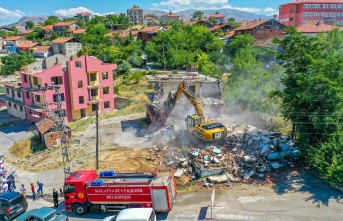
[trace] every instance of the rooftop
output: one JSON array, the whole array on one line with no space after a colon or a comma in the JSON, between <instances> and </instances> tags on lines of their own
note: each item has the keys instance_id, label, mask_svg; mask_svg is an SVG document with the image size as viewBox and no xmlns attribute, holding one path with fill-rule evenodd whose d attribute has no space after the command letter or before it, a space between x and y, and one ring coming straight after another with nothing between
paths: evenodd
<instances>
[{"instance_id":1,"label":"rooftop","mask_svg":"<svg viewBox=\"0 0 343 221\"><path fill-rule=\"evenodd\" d=\"M142 9L138 6L135 5L131 8L127 10L134 11L140 11L144 10Z\"/></svg>"},{"instance_id":2,"label":"rooftop","mask_svg":"<svg viewBox=\"0 0 343 221\"><path fill-rule=\"evenodd\" d=\"M50 50L51 46L40 46L36 48L34 52L37 53L41 53L46 52Z\"/></svg>"},{"instance_id":3,"label":"rooftop","mask_svg":"<svg viewBox=\"0 0 343 221\"><path fill-rule=\"evenodd\" d=\"M47 132L54 127L56 127L57 126L58 118L56 115L54 115L41 119L38 123L37 121L36 126L38 130L41 134L43 134Z\"/></svg>"},{"instance_id":4,"label":"rooftop","mask_svg":"<svg viewBox=\"0 0 343 221\"><path fill-rule=\"evenodd\" d=\"M53 26L54 25L46 25L48 26L44 26L43 25L42 30L52 30Z\"/></svg>"},{"instance_id":5,"label":"rooftop","mask_svg":"<svg viewBox=\"0 0 343 221\"><path fill-rule=\"evenodd\" d=\"M255 21L246 22L242 22L240 27L239 27L235 29L236 31L239 30L247 30L252 29L268 21L269 20L253 20Z\"/></svg>"},{"instance_id":6,"label":"rooftop","mask_svg":"<svg viewBox=\"0 0 343 221\"><path fill-rule=\"evenodd\" d=\"M306 4L317 3L321 4L319 3L324 4L322 3L326 4L325 3L327 4L338 3L342 3L342 0L294 0L294 1L283 4L283 5L292 4Z\"/></svg>"},{"instance_id":7,"label":"rooftop","mask_svg":"<svg viewBox=\"0 0 343 221\"><path fill-rule=\"evenodd\" d=\"M72 39L74 38L72 37L61 37L59 38L58 38L52 41L52 43L63 43L67 42Z\"/></svg>"},{"instance_id":8,"label":"rooftop","mask_svg":"<svg viewBox=\"0 0 343 221\"><path fill-rule=\"evenodd\" d=\"M57 23L54 25L52 25L57 27L60 26L69 26L75 23L76 23L76 21L73 21L69 22L61 22Z\"/></svg>"},{"instance_id":9,"label":"rooftop","mask_svg":"<svg viewBox=\"0 0 343 221\"><path fill-rule=\"evenodd\" d=\"M233 30L234 31L230 31L227 35L223 36L223 38L230 38L234 36L235 35L235 31Z\"/></svg>"},{"instance_id":10,"label":"rooftop","mask_svg":"<svg viewBox=\"0 0 343 221\"><path fill-rule=\"evenodd\" d=\"M24 35L32 33L34 30L24 30L26 31L22 31L21 34Z\"/></svg>"},{"instance_id":11,"label":"rooftop","mask_svg":"<svg viewBox=\"0 0 343 221\"><path fill-rule=\"evenodd\" d=\"M214 14L210 14L209 18L210 17L215 18L223 18L226 16L222 13L217 12Z\"/></svg>"},{"instance_id":12,"label":"rooftop","mask_svg":"<svg viewBox=\"0 0 343 221\"><path fill-rule=\"evenodd\" d=\"M17 46L20 48L31 48L37 45L38 45L38 43L27 40L25 41L24 41Z\"/></svg>"},{"instance_id":13,"label":"rooftop","mask_svg":"<svg viewBox=\"0 0 343 221\"><path fill-rule=\"evenodd\" d=\"M7 37L3 40L8 41L15 41L25 37L21 36L9 36L11 37Z\"/></svg>"},{"instance_id":14,"label":"rooftop","mask_svg":"<svg viewBox=\"0 0 343 221\"><path fill-rule=\"evenodd\" d=\"M327 32L339 27L337 27L332 25L313 23L309 23L297 27L297 31L303 33L314 33ZM343 29L342 27L338 29L343 31Z\"/></svg>"},{"instance_id":15,"label":"rooftop","mask_svg":"<svg viewBox=\"0 0 343 221\"><path fill-rule=\"evenodd\" d=\"M73 33L76 34L84 34L82 33L86 32L87 29L76 29L78 30L74 30Z\"/></svg>"},{"instance_id":16,"label":"rooftop","mask_svg":"<svg viewBox=\"0 0 343 221\"><path fill-rule=\"evenodd\" d=\"M158 20L156 18L148 16L149 17L145 17L144 20Z\"/></svg>"},{"instance_id":17,"label":"rooftop","mask_svg":"<svg viewBox=\"0 0 343 221\"><path fill-rule=\"evenodd\" d=\"M199 74L196 72L188 72L190 73L180 74L171 74L151 75L146 75L147 80L150 82L179 82L183 81L200 82L216 82L219 80L200 74Z\"/></svg>"}]
</instances>

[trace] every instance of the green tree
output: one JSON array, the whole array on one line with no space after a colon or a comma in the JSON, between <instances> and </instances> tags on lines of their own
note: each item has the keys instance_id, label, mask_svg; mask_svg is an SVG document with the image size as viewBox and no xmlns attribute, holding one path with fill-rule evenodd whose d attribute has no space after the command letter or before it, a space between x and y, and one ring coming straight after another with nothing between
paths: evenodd
<instances>
[{"instance_id":1,"label":"green tree","mask_svg":"<svg viewBox=\"0 0 343 221\"><path fill-rule=\"evenodd\" d=\"M253 36L247 35L238 35L240 36L236 36L232 42L228 45L228 52L231 57L235 57L236 54L240 49L248 47L252 47L255 40Z\"/></svg>"},{"instance_id":2,"label":"green tree","mask_svg":"<svg viewBox=\"0 0 343 221\"><path fill-rule=\"evenodd\" d=\"M5 75L10 75L14 74L15 71L19 71L21 67L29 64L35 61L35 58L30 54L23 51L19 52L21 53L15 54L11 54L7 56L1 58L1 61L3 64L1 68L1 74L7 76Z\"/></svg>"},{"instance_id":3,"label":"green tree","mask_svg":"<svg viewBox=\"0 0 343 221\"><path fill-rule=\"evenodd\" d=\"M285 118L293 123L294 127L294 131L297 135L306 160L324 176L334 182L342 182L342 149L342 141L340 137L343 131L342 127L343 119L343 59L342 40L343 32L337 29L329 33L314 37L307 37L297 32L295 27L287 28L285 37L279 42L282 50L278 57L284 61L284 66L286 70L286 75L282 80L285 89L276 92L282 99L282 111Z\"/></svg>"},{"instance_id":4,"label":"green tree","mask_svg":"<svg viewBox=\"0 0 343 221\"><path fill-rule=\"evenodd\" d=\"M27 21L26 20L25 27L26 30L31 30L35 25L33 21L31 20Z\"/></svg>"},{"instance_id":5,"label":"green tree","mask_svg":"<svg viewBox=\"0 0 343 221\"><path fill-rule=\"evenodd\" d=\"M211 17L210 17L208 21L209 23L213 25L217 25L217 20L215 18Z\"/></svg>"},{"instance_id":6,"label":"green tree","mask_svg":"<svg viewBox=\"0 0 343 221\"><path fill-rule=\"evenodd\" d=\"M45 21L43 26L49 25L53 25L61 21L60 20L57 16L49 16L46 21Z\"/></svg>"},{"instance_id":7,"label":"green tree","mask_svg":"<svg viewBox=\"0 0 343 221\"><path fill-rule=\"evenodd\" d=\"M204 12L200 11L195 11L197 12L194 12L192 17L193 17L194 20L202 20L204 16Z\"/></svg>"},{"instance_id":8,"label":"green tree","mask_svg":"<svg viewBox=\"0 0 343 221\"><path fill-rule=\"evenodd\" d=\"M12 32L13 36L15 36L19 35L19 31L17 27L13 26L12 25L11 29L13 33Z\"/></svg>"},{"instance_id":9,"label":"green tree","mask_svg":"<svg viewBox=\"0 0 343 221\"><path fill-rule=\"evenodd\" d=\"M239 26L239 25L235 20L235 18L231 17L229 19L228 17L227 23L235 28L238 28Z\"/></svg>"}]
</instances>

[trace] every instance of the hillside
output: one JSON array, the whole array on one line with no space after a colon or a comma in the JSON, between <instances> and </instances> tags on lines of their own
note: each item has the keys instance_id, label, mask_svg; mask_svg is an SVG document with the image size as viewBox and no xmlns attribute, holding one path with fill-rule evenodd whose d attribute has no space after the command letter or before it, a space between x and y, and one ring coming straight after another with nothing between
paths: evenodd
<instances>
[{"instance_id":1,"label":"hillside","mask_svg":"<svg viewBox=\"0 0 343 221\"><path fill-rule=\"evenodd\" d=\"M23 30L25 27L25 23L30 20L31 20L37 25L46 21L49 16L50 15L41 15L39 16L25 16L20 19L16 22L8 25L9 26L16 26L19 30ZM67 18L63 16L58 16L59 19Z\"/></svg>"}]
</instances>

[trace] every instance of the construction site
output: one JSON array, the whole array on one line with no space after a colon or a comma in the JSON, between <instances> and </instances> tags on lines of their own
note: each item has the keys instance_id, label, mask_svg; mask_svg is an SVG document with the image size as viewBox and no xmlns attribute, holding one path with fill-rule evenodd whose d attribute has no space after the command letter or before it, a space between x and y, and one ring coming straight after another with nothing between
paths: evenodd
<instances>
[{"instance_id":1,"label":"construction site","mask_svg":"<svg viewBox=\"0 0 343 221\"><path fill-rule=\"evenodd\" d=\"M131 99L131 103L145 106L145 110L138 113L100 117L98 132L99 136L99 171L111 169L117 171L152 171L165 172L173 170L179 193L197 191L216 185L225 188L230 186L234 183L271 184L274 178L282 171L293 167L301 153L296 144L291 137L272 130L272 126L253 115L242 115L245 120L240 119L240 114L228 115L222 96L222 89L221 82L215 79L195 73L188 74L158 75L146 75L140 84L144 84L144 95L136 93L131 97L122 92L122 96ZM70 125L72 132L70 139L69 155L71 171L82 169L94 169L96 164L95 160L96 128L91 117L80 121L74 125ZM16 162L17 169L39 172L50 170L57 170L62 167L63 161L59 145L53 145L41 152L27 155L23 157L13 156L12 161Z\"/></svg>"}]
</instances>

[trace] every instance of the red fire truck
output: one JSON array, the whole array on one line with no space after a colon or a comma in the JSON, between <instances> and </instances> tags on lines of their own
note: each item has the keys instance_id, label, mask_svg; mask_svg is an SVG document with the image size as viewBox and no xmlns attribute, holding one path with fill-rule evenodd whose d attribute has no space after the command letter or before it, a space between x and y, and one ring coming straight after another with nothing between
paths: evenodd
<instances>
[{"instance_id":1,"label":"red fire truck","mask_svg":"<svg viewBox=\"0 0 343 221\"><path fill-rule=\"evenodd\" d=\"M80 216L89 212L106 212L117 211L121 209L133 207L153 208L157 212L166 212L171 211L176 195L176 187L173 174L172 172L165 174L162 173L157 175L156 172L116 173L113 171L106 171L102 172L98 175L95 170L80 170L70 174L64 185L65 210L74 212Z\"/></svg>"}]
</instances>

